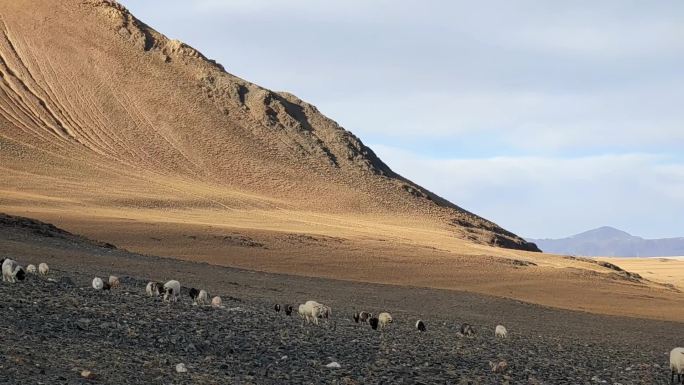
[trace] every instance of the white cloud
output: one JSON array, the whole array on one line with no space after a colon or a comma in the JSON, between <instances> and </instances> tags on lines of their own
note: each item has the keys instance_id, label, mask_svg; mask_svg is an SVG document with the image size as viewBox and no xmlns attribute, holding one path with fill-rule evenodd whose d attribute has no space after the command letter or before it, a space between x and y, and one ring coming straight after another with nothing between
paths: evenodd
<instances>
[{"instance_id":1,"label":"white cloud","mask_svg":"<svg viewBox=\"0 0 684 385\"><path fill-rule=\"evenodd\" d=\"M269 88L295 93L374 146L391 167L448 198L519 233L538 237L565 235L599 225L615 225L642 235L683 235L684 161L668 158L684 149L684 66L684 1L666 0L654 4L633 0L581 0L566 2L539 0L491 0L476 2L461 0L350 0L346 1L286 0L156 0L142 1L122 0L137 16L163 33L182 40L223 64L228 71Z\"/></svg>"},{"instance_id":2,"label":"white cloud","mask_svg":"<svg viewBox=\"0 0 684 385\"><path fill-rule=\"evenodd\" d=\"M643 236L680 236L684 223L684 162L658 155L642 154L591 156L570 159L547 157L499 157L480 159L436 159L381 145L372 145L377 154L396 171L461 206L482 215L519 234L532 237L544 237L565 236L603 225L612 225Z\"/></svg>"}]
</instances>

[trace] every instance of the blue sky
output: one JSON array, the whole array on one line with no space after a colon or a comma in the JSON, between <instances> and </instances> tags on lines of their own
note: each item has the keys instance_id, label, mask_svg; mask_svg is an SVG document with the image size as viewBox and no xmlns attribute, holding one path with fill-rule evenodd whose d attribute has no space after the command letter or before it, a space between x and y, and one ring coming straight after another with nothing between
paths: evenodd
<instances>
[{"instance_id":1,"label":"blue sky","mask_svg":"<svg viewBox=\"0 0 684 385\"><path fill-rule=\"evenodd\" d=\"M538 238L565 236L603 225L611 225L645 237L684 236L684 3L680 0L649 2L624 0L551 2L543 0L436 1L370 0L321 1L317 0L194 0L122 1L137 17L168 36L186 42L224 65L227 71L268 88L295 93L365 140L394 170L454 202L521 235Z\"/></svg>"}]
</instances>

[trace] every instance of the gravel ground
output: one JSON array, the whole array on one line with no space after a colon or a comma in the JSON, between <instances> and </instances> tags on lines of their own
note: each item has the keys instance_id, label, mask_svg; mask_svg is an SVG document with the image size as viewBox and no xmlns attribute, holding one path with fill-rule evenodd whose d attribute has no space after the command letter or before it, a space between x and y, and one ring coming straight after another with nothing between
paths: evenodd
<instances>
[{"instance_id":1,"label":"gravel ground","mask_svg":"<svg viewBox=\"0 0 684 385\"><path fill-rule=\"evenodd\" d=\"M382 285L263 273L135 254L42 227L0 226L0 256L10 256L23 264L49 262L53 281L35 276L17 284L0 283L0 384L477 384L667 384L669 379L668 352L673 346L684 346L684 324L632 318L614 317L554 309L511 300L463 292ZM163 280L177 278L185 286L204 288L224 299L224 308L193 306L186 294L179 303L167 304L146 296L143 289L148 279ZM297 304L314 298L333 307L333 320L320 326L304 325L297 316L289 317L272 309L275 302ZM396 321L383 332L353 322L350 316L355 310L390 311ZM93 276L107 277L110 273L120 276L124 287L110 292L96 292L89 286ZM473 324L478 334L473 338L460 338L456 335L462 322ZM510 335L506 340L494 339L494 328L499 322L507 327ZM422 334L412 328L419 317L427 323L428 331ZM494 373L489 364L506 361L507 368ZM183 362L188 372L177 373L176 365ZM340 363L340 368L325 367L332 362ZM83 378L82 371L91 371L91 378Z\"/></svg>"}]
</instances>

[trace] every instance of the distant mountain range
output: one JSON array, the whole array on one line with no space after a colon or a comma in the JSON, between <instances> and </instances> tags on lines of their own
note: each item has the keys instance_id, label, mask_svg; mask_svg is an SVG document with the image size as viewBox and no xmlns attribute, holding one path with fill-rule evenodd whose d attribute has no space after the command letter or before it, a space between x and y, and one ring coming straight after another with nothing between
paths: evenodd
<instances>
[{"instance_id":1,"label":"distant mountain range","mask_svg":"<svg viewBox=\"0 0 684 385\"><path fill-rule=\"evenodd\" d=\"M559 254L591 256L649 257L654 256L684 256L684 237L656 239L647 239L629 234L621 230L605 226L578 234L570 237L558 239L526 239L534 243L545 252Z\"/></svg>"}]
</instances>

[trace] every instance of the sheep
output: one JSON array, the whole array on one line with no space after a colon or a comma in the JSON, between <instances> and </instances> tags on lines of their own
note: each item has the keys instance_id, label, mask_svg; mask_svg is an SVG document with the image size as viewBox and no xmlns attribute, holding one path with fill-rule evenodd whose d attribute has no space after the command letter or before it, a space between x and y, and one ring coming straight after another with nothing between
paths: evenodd
<instances>
[{"instance_id":1,"label":"sheep","mask_svg":"<svg viewBox=\"0 0 684 385\"><path fill-rule=\"evenodd\" d=\"M281 309L281 305L279 304L275 304L274 307L274 309L276 312L280 312Z\"/></svg>"},{"instance_id":2,"label":"sheep","mask_svg":"<svg viewBox=\"0 0 684 385\"><path fill-rule=\"evenodd\" d=\"M465 323L461 325L460 330L460 335L462 336L473 337L475 333L474 329L470 324L466 323Z\"/></svg>"},{"instance_id":3,"label":"sheep","mask_svg":"<svg viewBox=\"0 0 684 385\"><path fill-rule=\"evenodd\" d=\"M424 332L426 331L426 327L425 323L422 320L418 319L415 325L416 329L420 332Z\"/></svg>"},{"instance_id":4,"label":"sheep","mask_svg":"<svg viewBox=\"0 0 684 385\"><path fill-rule=\"evenodd\" d=\"M17 262L13 260L8 258L3 260L2 265L2 272L3 280L14 284L17 280L22 281L26 278L26 274L24 268L20 266Z\"/></svg>"},{"instance_id":5,"label":"sheep","mask_svg":"<svg viewBox=\"0 0 684 385\"><path fill-rule=\"evenodd\" d=\"M217 307L222 307L222 301L221 297L217 296L216 296L212 299L211 303L212 307L219 308Z\"/></svg>"},{"instance_id":6,"label":"sheep","mask_svg":"<svg viewBox=\"0 0 684 385\"><path fill-rule=\"evenodd\" d=\"M29 264L26 268L26 272L30 274L35 274L37 273L37 269L35 265L31 264Z\"/></svg>"},{"instance_id":7,"label":"sheep","mask_svg":"<svg viewBox=\"0 0 684 385\"><path fill-rule=\"evenodd\" d=\"M170 280L164 284L163 289L164 287L164 295L163 299L166 303L170 301L177 302L178 295L180 295L181 287L180 283L176 280Z\"/></svg>"},{"instance_id":8,"label":"sheep","mask_svg":"<svg viewBox=\"0 0 684 385\"><path fill-rule=\"evenodd\" d=\"M201 305L204 305L208 303L208 293L204 290L200 290L199 295L198 293L197 303Z\"/></svg>"},{"instance_id":9,"label":"sheep","mask_svg":"<svg viewBox=\"0 0 684 385\"><path fill-rule=\"evenodd\" d=\"M373 317L373 314L365 311L361 311L359 314L359 318L360 322L367 323L369 319Z\"/></svg>"},{"instance_id":10,"label":"sheep","mask_svg":"<svg viewBox=\"0 0 684 385\"><path fill-rule=\"evenodd\" d=\"M108 281L109 284L111 288L116 288L120 286L120 281L118 277L111 275L110 274Z\"/></svg>"},{"instance_id":11,"label":"sheep","mask_svg":"<svg viewBox=\"0 0 684 385\"><path fill-rule=\"evenodd\" d=\"M502 338L506 338L507 336L507 329L502 325L497 325L495 329L495 337Z\"/></svg>"},{"instance_id":12,"label":"sheep","mask_svg":"<svg viewBox=\"0 0 684 385\"><path fill-rule=\"evenodd\" d=\"M373 318L369 318L368 321L369 324L373 330L377 330L379 322L379 319L375 317L371 317Z\"/></svg>"},{"instance_id":13,"label":"sheep","mask_svg":"<svg viewBox=\"0 0 684 385\"><path fill-rule=\"evenodd\" d=\"M190 298L192 299L194 304L196 304L197 299L199 295L199 290L195 288L190 288L189 293Z\"/></svg>"},{"instance_id":14,"label":"sheep","mask_svg":"<svg viewBox=\"0 0 684 385\"><path fill-rule=\"evenodd\" d=\"M291 316L293 309L292 305L288 304L286 304L285 307L285 313L287 316Z\"/></svg>"},{"instance_id":15,"label":"sheep","mask_svg":"<svg viewBox=\"0 0 684 385\"><path fill-rule=\"evenodd\" d=\"M308 323L313 323L318 326L318 318L329 318L331 315L331 311L330 307L321 304L315 301L308 301L304 304L299 306L299 313L302 318Z\"/></svg>"},{"instance_id":16,"label":"sheep","mask_svg":"<svg viewBox=\"0 0 684 385\"><path fill-rule=\"evenodd\" d=\"M47 276L50 270L48 264L43 262L39 264L38 269L39 274L43 276Z\"/></svg>"},{"instance_id":17,"label":"sheep","mask_svg":"<svg viewBox=\"0 0 684 385\"><path fill-rule=\"evenodd\" d=\"M163 284L159 282L152 281L148 283L146 287L146 291L147 295L151 297L154 296L156 297L162 294L163 290Z\"/></svg>"},{"instance_id":18,"label":"sheep","mask_svg":"<svg viewBox=\"0 0 684 385\"><path fill-rule=\"evenodd\" d=\"M360 321L360 316L359 312L355 312L352 317L355 323L359 323Z\"/></svg>"},{"instance_id":19,"label":"sheep","mask_svg":"<svg viewBox=\"0 0 684 385\"><path fill-rule=\"evenodd\" d=\"M670 355L671 382L674 383L674 379L675 373L677 376L677 383L681 383L682 379L682 375L684 374L684 348L678 347L671 350Z\"/></svg>"},{"instance_id":20,"label":"sheep","mask_svg":"<svg viewBox=\"0 0 684 385\"><path fill-rule=\"evenodd\" d=\"M392 316L388 313L387 312L383 312L378 315L379 325L381 329L383 329L393 322Z\"/></svg>"},{"instance_id":21,"label":"sheep","mask_svg":"<svg viewBox=\"0 0 684 385\"><path fill-rule=\"evenodd\" d=\"M92 287L96 290L100 291L101 290L109 290L111 289L111 285L107 282L103 281L100 277L95 277L92 282Z\"/></svg>"}]
</instances>

